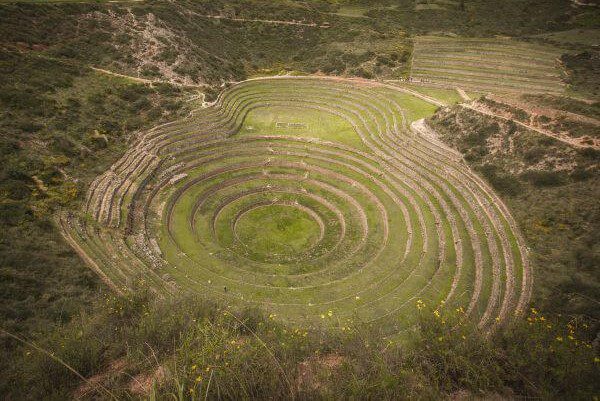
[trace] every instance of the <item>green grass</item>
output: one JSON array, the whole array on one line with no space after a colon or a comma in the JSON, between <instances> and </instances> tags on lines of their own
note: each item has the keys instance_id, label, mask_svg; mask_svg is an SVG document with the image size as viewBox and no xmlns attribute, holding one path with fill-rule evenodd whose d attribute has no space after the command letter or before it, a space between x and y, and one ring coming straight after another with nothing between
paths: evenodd
<instances>
[{"instance_id":1,"label":"green grass","mask_svg":"<svg viewBox=\"0 0 600 401\"><path fill-rule=\"evenodd\" d=\"M401 84L412 90L439 100L451 105L462 102L462 99L455 89L451 89L435 88L418 85L405 84Z\"/></svg>"},{"instance_id":2,"label":"green grass","mask_svg":"<svg viewBox=\"0 0 600 401\"><path fill-rule=\"evenodd\" d=\"M131 134L164 120L187 114L184 92L169 86L148 86L88 70L89 65L135 75L137 27L152 13L164 28L178 33L167 50L178 49L184 60L178 75L213 85L210 99L223 82L266 73L316 73L385 78L405 77L411 44L406 32L457 32L475 36L535 34L560 29L535 40L587 49L598 36L588 10L553 3L516 0L467 2L467 12L460 12L452 1L434 1L440 9L415 13L412 0L395 6L342 6L337 13L329 4L256 1L236 2L238 17L329 22L331 29L319 29L187 19L187 12L219 14L232 11L212 2L135 3L105 6L104 1L1 1L0 33L3 51L0 63L0 196L2 301L0 326L32 337L88 377L101 373L119 357L128 355L125 374L109 374L105 385L124 399L134 398L129 389L130 377L141 373L151 376L157 364L168 366L168 378L155 392L160 399L193 389L190 399L215 395L233 398L288 398L289 389L264 344L289 373L300 398L436 399L467 389L475 394L513 389L515 394L539 398L557 397L590 399L585 369L595 369L588 348L573 348L583 359L571 360L557 347L559 331L540 337L528 330L521 337L499 336L467 347L456 330L440 341L438 332L427 332L415 308L417 298L435 306L449 294L455 275L458 283L447 306L467 306L476 290L476 275L482 274L479 296L470 315L475 323L485 314L495 285L500 285L499 300L504 297L506 263L493 264L492 244L508 251L517 284L522 277L519 244L506 220L491 221L475 204L491 205L487 212L498 214L491 201L477 191L475 199L467 192L470 176L453 177L439 162L443 158L401 126L432 114L437 107L388 89L318 82L267 83L235 89L219 115L213 108L196 113L197 118L161 131L168 138L160 142L159 166L139 165L121 202L112 201L120 220L100 221L83 212L74 219L87 225L64 227L119 288L128 292L141 283L163 295L187 292L222 301L232 308L261 307L272 319L244 311L238 314L260 339L235 322L219 320L211 307L186 305L170 297L156 305L129 298L106 300L95 295L105 289L62 239L50 216L58 208L69 211L81 206L88 184L131 145ZM594 202L598 186L579 181L541 189L521 176L526 193L508 204L523 224L539 267L537 302L566 314L594 314L595 279ZM78 382L52 361L3 336L0 391L8 399L70 399ZM506 75L489 78L490 73L529 65L542 75L555 67L544 45L495 46L497 60L485 69L461 66L463 71L487 75L464 89L502 91ZM574 93L595 96L594 58L563 59L570 73ZM328 367L319 390L303 387L303 368L332 354L344 357L342 373ZM172 217L177 243L168 238L164 205L182 185L220 168L229 170L185 193L174 207ZM147 228L169 264L161 265L151 258L153 243L139 236L146 195L159 187L157 197L149 203ZM240 210L276 199L310 209L316 217L295 206L259 208L241 219L242 242L231 225ZM106 22L109 8L120 15L124 5L131 5L136 24L126 21L121 30ZM410 328L410 338L420 334L420 348L398 348L388 340ZM341 339L335 336L361 320L382 330ZM458 99L452 82L447 89L413 88L452 104ZM373 197L389 215L389 247L375 254L384 237L384 219ZM238 163L254 163L252 182L230 169ZM223 205L227 199L269 185L279 185L278 191L250 195ZM370 229L363 247L349 259L344 259L363 238L362 218ZM304 342L299 338L311 328L325 328L327 333ZM194 215L190 216L203 190L215 192ZM481 240L482 272L477 272L474 235ZM161 185L179 169L189 175L172 185ZM312 264L297 260L308 250L322 258ZM488 226L507 233L507 245L494 233L486 240ZM337 251L327 256L343 233L339 215L345 219L345 236ZM215 368L199 381L194 365ZM314 292L296 287L327 283L329 287ZM445 60L474 62L448 50ZM340 177L306 169L306 165L336 172ZM131 212L135 221L131 232L124 227ZM356 201L356 205L330 189L337 188ZM527 142L516 146L524 152L537 145ZM76 317L62 332L52 328ZM470 43L480 51L490 39ZM261 135L279 135L286 139L255 139ZM584 104L568 107L594 114ZM320 220L326 226L321 237L315 225ZM492 320L498 313L499 303L490 310ZM461 252L464 260L460 269L455 264ZM413 234L411 247L405 248L409 232ZM92 303L100 309L88 317ZM280 119L293 125L276 127ZM228 189L216 188L230 179ZM315 111L314 103L329 110ZM222 206L214 220L211 212Z\"/></svg>"},{"instance_id":3,"label":"green grass","mask_svg":"<svg viewBox=\"0 0 600 401\"><path fill-rule=\"evenodd\" d=\"M462 311L421 304L418 322L409 342L398 342L382 338L380 330L359 325L346 325L344 332L314 331L296 326L278 324L274 318L252 309L240 310L189 294L182 294L170 299L159 299L140 288L137 295L125 298L105 297L92 318L83 316L53 332L51 336L36 338L36 343L45 353L29 347L17 360L13 382L3 393L12 399L29 399L64 400L87 387L87 394L98 399L120 399L196 401L207 399L306 399L451 400L457 393L551 398L588 399L597 392L596 371L590 340L593 333L582 320L562 321L535 311L488 336L483 336L476 327L462 320ZM94 381L87 385L55 360L57 359L85 377L94 377ZM140 378L148 378L147 386L139 386Z\"/></svg>"},{"instance_id":4,"label":"green grass","mask_svg":"<svg viewBox=\"0 0 600 401\"><path fill-rule=\"evenodd\" d=\"M278 135L295 136L320 139L326 141L337 142L360 149L365 149L364 145L352 126L342 118L322 111L290 107L279 107L260 108L250 111L246 116L238 135ZM287 124L300 124L295 126ZM277 122L282 123L278 127Z\"/></svg>"},{"instance_id":5,"label":"green grass","mask_svg":"<svg viewBox=\"0 0 600 401\"><path fill-rule=\"evenodd\" d=\"M235 233L240 242L254 253L264 256L263 260L275 257L291 257L307 251L319 242L319 224L306 212L288 205L266 205L251 210L240 216L235 225Z\"/></svg>"}]
</instances>

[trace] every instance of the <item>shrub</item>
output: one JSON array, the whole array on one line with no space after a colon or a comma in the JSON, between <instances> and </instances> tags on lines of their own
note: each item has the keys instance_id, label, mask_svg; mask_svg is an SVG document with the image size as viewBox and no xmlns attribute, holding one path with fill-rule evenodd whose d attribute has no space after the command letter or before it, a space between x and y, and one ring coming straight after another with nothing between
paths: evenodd
<instances>
[{"instance_id":1,"label":"shrub","mask_svg":"<svg viewBox=\"0 0 600 401\"><path fill-rule=\"evenodd\" d=\"M579 166L574 169L570 175L571 178L576 181L583 181L589 179L593 177L597 174L597 172L591 169L580 167Z\"/></svg>"},{"instance_id":2,"label":"shrub","mask_svg":"<svg viewBox=\"0 0 600 401\"><path fill-rule=\"evenodd\" d=\"M595 162L600 161L600 150L594 148L588 147L579 150L580 155Z\"/></svg>"},{"instance_id":3,"label":"shrub","mask_svg":"<svg viewBox=\"0 0 600 401\"><path fill-rule=\"evenodd\" d=\"M525 151L524 156L525 161L529 164L534 164L540 161L545 154L545 149L544 149L540 147L531 147L531 148Z\"/></svg>"},{"instance_id":4,"label":"shrub","mask_svg":"<svg viewBox=\"0 0 600 401\"><path fill-rule=\"evenodd\" d=\"M488 164L478 168L479 172L487 179L494 188L500 192L510 196L518 196L522 191L522 187L519 181L511 175L500 172L498 167Z\"/></svg>"},{"instance_id":5,"label":"shrub","mask_svg":"<svg viewBox=\"0 0 600 401\"><path fill-rule=\"evenodd\" d=\"M532 170L526 172L522 174L523 178L529 181L534 185L538 187L546 187L562 185L565 182L563 174L557 171L544 171Z\"/></svg>"},{"instance_id":6,"label":"shrub","mask_svg":"<svg viewBox=\"0 0 600 401\"><path fill-rule=\"evenodd\" d=\"M361 67L354 69L350 72L354 75L364 78L371 79L373 78L373 74L370 72Z\"/></svg>"}]
</instances>

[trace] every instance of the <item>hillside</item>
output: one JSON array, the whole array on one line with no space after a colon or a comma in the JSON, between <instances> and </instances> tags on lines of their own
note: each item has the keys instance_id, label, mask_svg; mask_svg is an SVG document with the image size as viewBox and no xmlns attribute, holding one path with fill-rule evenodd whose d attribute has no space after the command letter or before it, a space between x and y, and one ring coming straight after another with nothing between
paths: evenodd
<instances>
[{"instance_id":1,"label":"hillside","mask_svg":"<svg viewBox=\"0 0 600 401\"><path fill-rule=\"evenodd\" d=\"M465 107L456 106L451 109L441 111L432 117L431 126L440 134L440 138L465 155L466 162L475 170L482 174L503 197L513 212L532 249L532 260L535 264L536 280L539 284L534 292L534 303L545 309L568 315L585 314L595 317L598 309L587 301L597 298L600 286L596 269L598 262L598 203L598 174L600 151L597 147L575 147L570 144L516 124L511 120L506 121ZM595 131L582 122L581 130L591 134ZM567 102L566 107L572 105L577 107L578 102ZM592 115L598 117L597 110Z\"/></svg>"}]
</instances>

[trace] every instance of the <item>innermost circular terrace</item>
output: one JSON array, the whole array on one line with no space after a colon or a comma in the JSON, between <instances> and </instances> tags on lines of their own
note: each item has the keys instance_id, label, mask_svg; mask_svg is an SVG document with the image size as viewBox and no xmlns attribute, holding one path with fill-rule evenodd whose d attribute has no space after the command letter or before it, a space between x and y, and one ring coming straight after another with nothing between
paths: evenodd
<instances>
[{"instance_id":1,"label":"innermost circular terrace","mask_svg":"<svg viewBox=\"0 0 600 401\"><path fill-rule=\"evenodd\" d=\"M279 262L283 263L300 257L316 245L323 236L324 227L322 222L316 214L308 209L294 205L282 204L271 204L269 205L261 205L250 209L240 215L234 224L236 237L250 252L259 261Z\"/></svg>"}]
</instances>

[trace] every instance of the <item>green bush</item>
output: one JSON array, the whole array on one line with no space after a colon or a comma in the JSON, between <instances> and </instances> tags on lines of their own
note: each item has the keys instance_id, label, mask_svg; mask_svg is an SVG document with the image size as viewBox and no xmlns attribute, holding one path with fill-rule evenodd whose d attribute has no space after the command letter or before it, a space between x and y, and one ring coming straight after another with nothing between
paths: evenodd
<instances>
[{"instance_id":1,"label":"green bush","mask_svg":"<svg viewBox=\"0 0 600 401\"><path fill-rule=\"evenodd\" d=\"M522 186L519 181L512 176L511 175L500 172L497 167L489 164L485 164L477 169L490 183L495 189L504 194L511 196L518 196L522 191Z\"/></svg>"},{"instance_id":2,"label":"green bush","mask_svg":"<svg viewBox=\"0 0 600 401\"><path fill-rule=\"evenodd\" d=\"M564 175L557 171L549 171L531 170L533 171L528 171L522 174L523 177L534 185L538 187L543 187L556 186L564 184L565 180Z\"/></svg>"}]
</instances>

